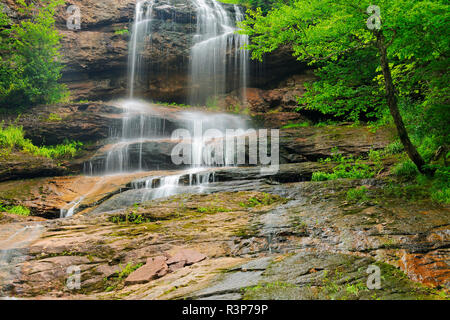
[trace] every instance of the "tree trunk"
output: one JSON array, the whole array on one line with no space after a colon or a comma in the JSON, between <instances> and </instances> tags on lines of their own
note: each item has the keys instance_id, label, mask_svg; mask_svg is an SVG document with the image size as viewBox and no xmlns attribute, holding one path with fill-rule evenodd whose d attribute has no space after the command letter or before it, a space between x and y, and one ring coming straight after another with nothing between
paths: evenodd
<instances>
[{"instance_id":1,"label":"tree trunk","mask_svg":"<svg viewBox=\"0 0 450 320\"><path fill-rule=\"evenodd\" d=\"M426 163L418 152L415 146L411 142L406 129L398 107L398 102L395 94L395 90L387 56L387 47L385 43L385 38L382 31L377 31L376 34L378 51L379 51L382 72L384 76L387 102L392 116L398 132L399 137L408 155L421 173L427 173L424 167Z\"/></svg>"}]
</instances>

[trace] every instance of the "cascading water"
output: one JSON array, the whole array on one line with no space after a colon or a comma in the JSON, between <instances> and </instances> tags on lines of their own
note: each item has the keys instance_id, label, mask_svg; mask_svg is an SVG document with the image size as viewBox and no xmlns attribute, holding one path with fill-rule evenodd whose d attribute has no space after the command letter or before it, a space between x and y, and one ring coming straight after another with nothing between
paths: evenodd
<instances>
[{"instance_id":1,"label":"cascading water","mask_svg":"<svg viewBox=\"0 0 450 320\"><path fill-rule=\"evenodd\" d=\"M245 89L247 85L248 61L248 51L242 48L248 43L248 36L237 34L236 24L243 20L244 16L238 6L234 5L235 17L234 22L230 16L230 12L226 11L222 5L215 0L192 0L197 10L197 32L194 38L194 45L191 51L190 79L191 83L190 103L194 105L205 104L208 100L233 89L244 88L242 98L245 104ZM233 79L240 79L230 84L230 75L234 75Z\"/></svg>"},{"instance_id":2,"label":"cascading water","mask_svg":"<svg viewBox=\"0 0 450 320\"><path fill-rule=\"evenodd\" d=\"M144 65L144 56L146 48L151 44L153 11L158 6L158 0L138 0L136 4L135 15L129 47L129 100L120 104L124 109L122 127L110 130L119 133L111 136L111 143L102 150L97 158L85 164L85 174L111 174L156 170L149 158L154 155L146 149L149 143L154 143L158 139L168 139L171 133L166 130L166 121L152 112L153 105L135 100L135 88L145 76L141 73L147 69ZM190 78L192 89L190 96L192 102L204 104L208 97L223 93L230 89L227 83L227 76L237 80L233 88L246 88L248 65L248 51L241 49L248 41L248 36L236 34L236 24L244 18L239 6L228 6L231 10L227 11L216 0L190 0L197 10L197 29L191 54ZM121 204L127 204L170 196L184 191L188 188L198 187L197 191L214 180L214 176L208 168L227 165L232 157L226 152L218 156L215 152L214 144L224 138L214 137L205 138L204 134L209 128L224 133L228 129L246 129L246 122L237 116L219 114L209 115L198 112L184 112L180 117L183 123L182 127L188 130L191 134L190 144L192 157L191 168L187 171L163 177L152 176L132 185L133 190L125 192L122 196ZM62 213L66 216L72 215L81 201L72 202ZM97 211L117 207L117 202L109 206L100 206ZM180 180L188 176L189 183Z\"/></svg>"},{"instance_id":3,"label":"cascading water","mask_svg":"<svg viewBox=\"0 0 450 320\"><path fill-rule=\"evenodd\" d=\"M140 80L141 70L143 70L142 65L143 60L142 55L146 47L146 45L151 44L152 18L154 0L138 0L136 4L135 13L135 19L132 32L131 41L129 45L129 97L131 100L134 96L135 83Z\"/></svg>"},{"instance_id":4,"label":"cascading water","mask_svg":"<svg viewBox=\"0 0 450 320\"><path fill-rule=\"evenodd\" d=\"M119 103L124 110L122 121L121 128L113 128L109 131L119 133L111 135L110 143L101 150L101 154L99 158L95 158L85 164L84 169L85 174L94 175L126 173L151 169L151 165L147 163L144 154L143 149L145 144L158 139L169 138L170 133L166 129L166 120L152 113L152 106L153 105L135 100L129 100Z\"/></svg>"}]
</instances>

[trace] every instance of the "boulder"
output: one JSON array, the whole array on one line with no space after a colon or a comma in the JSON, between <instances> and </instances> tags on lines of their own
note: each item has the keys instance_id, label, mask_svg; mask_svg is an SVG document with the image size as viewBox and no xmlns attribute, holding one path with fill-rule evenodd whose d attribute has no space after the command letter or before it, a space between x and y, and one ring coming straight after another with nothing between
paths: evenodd
<instances>
[{"instance_id":1,"label":"boulder","mask_svg":"<svg viewBox=\"0 0 450 320\"><path fill-rule=\"evenodd\" d=\"M133 272L129 275L125 281L125 285L143 284L155 279L162 277L168 273L168 267L166 261L166 257L162 256L158 256L153 258L148 258L146 264Z\"/></svg>"},{"instance_id":2,"label":"boulder","mask_svg":"<svg viewBox=\"0 0 450 320\"><path fill-rule=\"evenodd\" d=\"M196 251L188 249L185 249L178 251L175 255L169 258L166 263L169 265L176 264L180 264L178 263L183 262L187 265L191 265L199 262L202 261L207 258L205 255Z\"/></svg>"}]
</instances>

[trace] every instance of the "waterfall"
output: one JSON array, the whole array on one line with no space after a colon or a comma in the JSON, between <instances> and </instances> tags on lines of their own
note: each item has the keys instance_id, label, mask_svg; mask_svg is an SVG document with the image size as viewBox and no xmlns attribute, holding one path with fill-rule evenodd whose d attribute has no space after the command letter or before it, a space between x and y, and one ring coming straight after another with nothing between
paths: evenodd
<instances>
[{"instance_id":1,"label":"waterfall","mask_svg":"<svg viewBox=\"0 0 450 320\"><path fill-rule=\"evenodd\" d=\"M135 18L132 30L131 40L129 46L129 95L130 99L134 97L134 89L136 81L139 81L142 68L142 54L146 47L146 45L150 43L151 39L152 16L154 3L154 0L137 0L135 11Z\"/></svg>"},{"instance_id":2,"label":"waterfall","mask_svg":"<svg viewBox=\"0 0 450 320\"><path fill-rule=\"evenodd\" d=\"M85 173L91 175L102 175L157 170L147 159L153 155L151 144L158 143L158 139L169 139L172 132L166 132L166 119L155 115L154 105L134 99L136 86L146 77L145 54L151 44L153 11L157 9L158 0L137 0L135 14L129 46L129 99L118 103L124 109L121 127L111 129L109 144L100 150L96 156L85 164ZM196 103L204 103L209 98L232 89L245 88L247 82L248 64L248 52L242 48L248 41L248 37L236 33L237 23L245 18L238 6L227 6L227 11L217 0L191 0L197 11L197 27L191 51L190 76L191 91L190 100ZM215 179L210 168L229 164L234 159L228 148L218 155L217 144L224 142L226 129L246 129L246 121L237 116L222 114L207 114L199 112L182 112L178 118L184 123L179 126L188 130L191 134L190 146L191 150L190 170L162 177L149 177L133 185L134 190L139 190L130 199L142 201L165 197L195 189L200 190ZM70 217L85 197L80 197L69 204L61 212L61 217ZM210 129L215 130L216 135L204 137L204 133ZM232 87L228 83L229 79L236 80ZM187 175L189 182L185 183ZM234 136L233 141L230 145L234 146ZM244 93L241 98L245 99Z\"/></svg>"},{"instance_id":3,"label":"waterfall","mask_svg":"<svg viewBox=\"0 0 450 320\"><path fill-rule=\"evenodd\" d=\"M237 44L235 47L236 52L234 56L239 57L239 68L236 63L235 70L240 70L241 81L240 86L241 84L242 91L241 98L245 106L247 100L246 89L248 84L249 62L249 52L246 47L249 43L249 39L248 35L239 35ZM241 10L239 6L234 5L234 9L236 13L236 20L238 23L244 21L245 19L244 15Z\"/></svg>"},{"instance_id":4,"label":"waterfall","mask_svg":"<svg viewBox=\"0 0 450 320\"><path fill-rule=\"evenodd\" d=\"M236 24L243 20L244 16L238 6L234 5L235 17L234 21L230 18L230 14L220 3L215 0L191 0L197 9L197 32L194 38L194 45L191 51L190 80L191 84L190 103L194 105L204 104L217 96L233 89L243 88L247 87L248 60L248 51L241 48L248 43L248 36L236 34ZM234 75L238 81L230 85L230 75ZM241 97L245 103L245 92Z\"/></svg>"},{"instance_id":5,"label":"waterfall","mask_svg":"<svg viewBox=\"0 0 450 320\"><path fill-rule=\"evenodd\" d=\"M142 194L139 200L142 202L167 197L185 192L187 187L200 187L198 191L202 191L204 187L214 180L214 172L204 170L200 168L198 169L192 169L180 174L162 177L151 177L136 181L132 183L132 187L137 190L142 190ZM187 184L185 187L185 183L180 180L188 175Z\"/></svg>"}]
</instances>

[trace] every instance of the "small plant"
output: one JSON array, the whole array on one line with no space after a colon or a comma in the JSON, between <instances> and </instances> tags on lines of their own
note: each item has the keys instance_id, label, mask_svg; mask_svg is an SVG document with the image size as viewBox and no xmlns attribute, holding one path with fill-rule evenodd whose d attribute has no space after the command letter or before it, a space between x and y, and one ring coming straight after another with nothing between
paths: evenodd
<instances>
[{"instance_id":1,"label":"small plant","mask_svg":"<svg viewBox=\"0 0 450 320\"><path fill-rule=\"evenodd\" d=\"M120 281L125 278L127 277L133 272L143 266L143 263L140 263L134 264L130 262L123 268L120 265L121 270L119 271L117 271L118 279Z\"/></svg>"},{"instance_id":2,"label":"small plant","mask_svg":"<svg viewBox=\"0 0 450 320\"><path fill-rule=\"evenodd\" d=\"M103 281L105 288L105 292L110 292L117 288L121 282L133 272L143 266L143 263L140 263L134 264L130 262L124 267L121 266L123 265L119 265L120 270L115 273L115 278L109 279L106 276L103 280Z\"/></svg>"},{"instance_id":3,"label":"small plant","mask_svg":"<svg viewBox=\"0 0 450 320\"><path fill-rule=\"evenodd\" d=\"M385 155L393 155L402 153L404 151L404 147L400 141L401 140L396 140L396 141L388 145L384 150Z\"/></svg>"},{"instance_id":4,"label":"small plant","mask_svg":"<svg viewBox=\"0 0 450 320\"><path fill-rule=\"evenodd\" d=\"M310 125L310 123L308 122L302 122L300 123L291 123L286 125L281 128L284 129L289 129L294 128L309 127Z\"/></svg>"},{"instance_id":5,"label":"small plant","mask_svg":"<svg viewBox=\"0 0 450 320\"><path fill-rule=\"evenodd\" d=\"M57 122L62 121L62 117L59 115L54 113L50 113L48 117L45 121L48 122Z\"/></svg>"},{"instance_id":6,"label":"small plant","mask_svg":"<svg viewBox=\"0 0 450 320\"><path fill-rule=\"evenodd\" d=\"M355 158L351 156L346 157L338 152L337 148L333 148L331 157L323 159L318 162L326 164L331 163L338 163L333 169L333 173L320 172L320 171L312 173L312 181L320 181L333 180L345 178L352 179L365 179L373 177L383 170L384 168L381 157L381 152L371 150L368 156L370 161L372 161L372 166L366 163L364 163L362 158Z\"/></svg>"},{"instance_id":7,"label":"small plant","mask_svg":"<svg viewBox=\"0 0 450 320\"><path fill-rule=\"evenodd\" d=\"M265 206L270 205L283 199L277 196L272 195L268 193L261 193L263 194L253 197L249 198L246 202L241 202L238 204L242 207L246 208L250 208L260 206Z\"/></svg>"},{"instance_id":8,"label":"small plant","mask_svg":"<svg viewBox=\"0 0 450 320\"><path fill-rule=\"evenodd\" d=\"M12 214L23 216L29 216L30 214L30 209L21 205L15 206L3 206L0 202L0 212L6 212Z\"/></svg>"},{"instance_id":9,"label":"small plant","mask_svg":"<svg viewBox=\"0 0 450 320\"><path fill-rule=\"evenodd\" d=\"M121 35L128 34L129 32L129 30L127 29L120 29L122 30L117 30L113 33L116 35Z\"/></svg>"},{"instance_id":10,"label":"small plant","mask_svg":"<svg viewBox=\"0 0 450 320\"><path fill-rule=\"evenodd\" d=\"M368 199L367 193L368 189L364 186L362 186L360 187L348 190L346 195L346 199L349 201L356 202L360 202L367 201Z\"/></svg>"},{"instance_id":11,"label":"small plant","mask_svg":"<svg viewBox=\"0 0 450 320\"><path fill-rule=\"evenodd\" d=\"M410 179L411 179L417 176L419 172L415 164L410 160L406 160L397 164L393 169L393 173L398 176L403 178Z\"/></svg>"}]
</instances>

